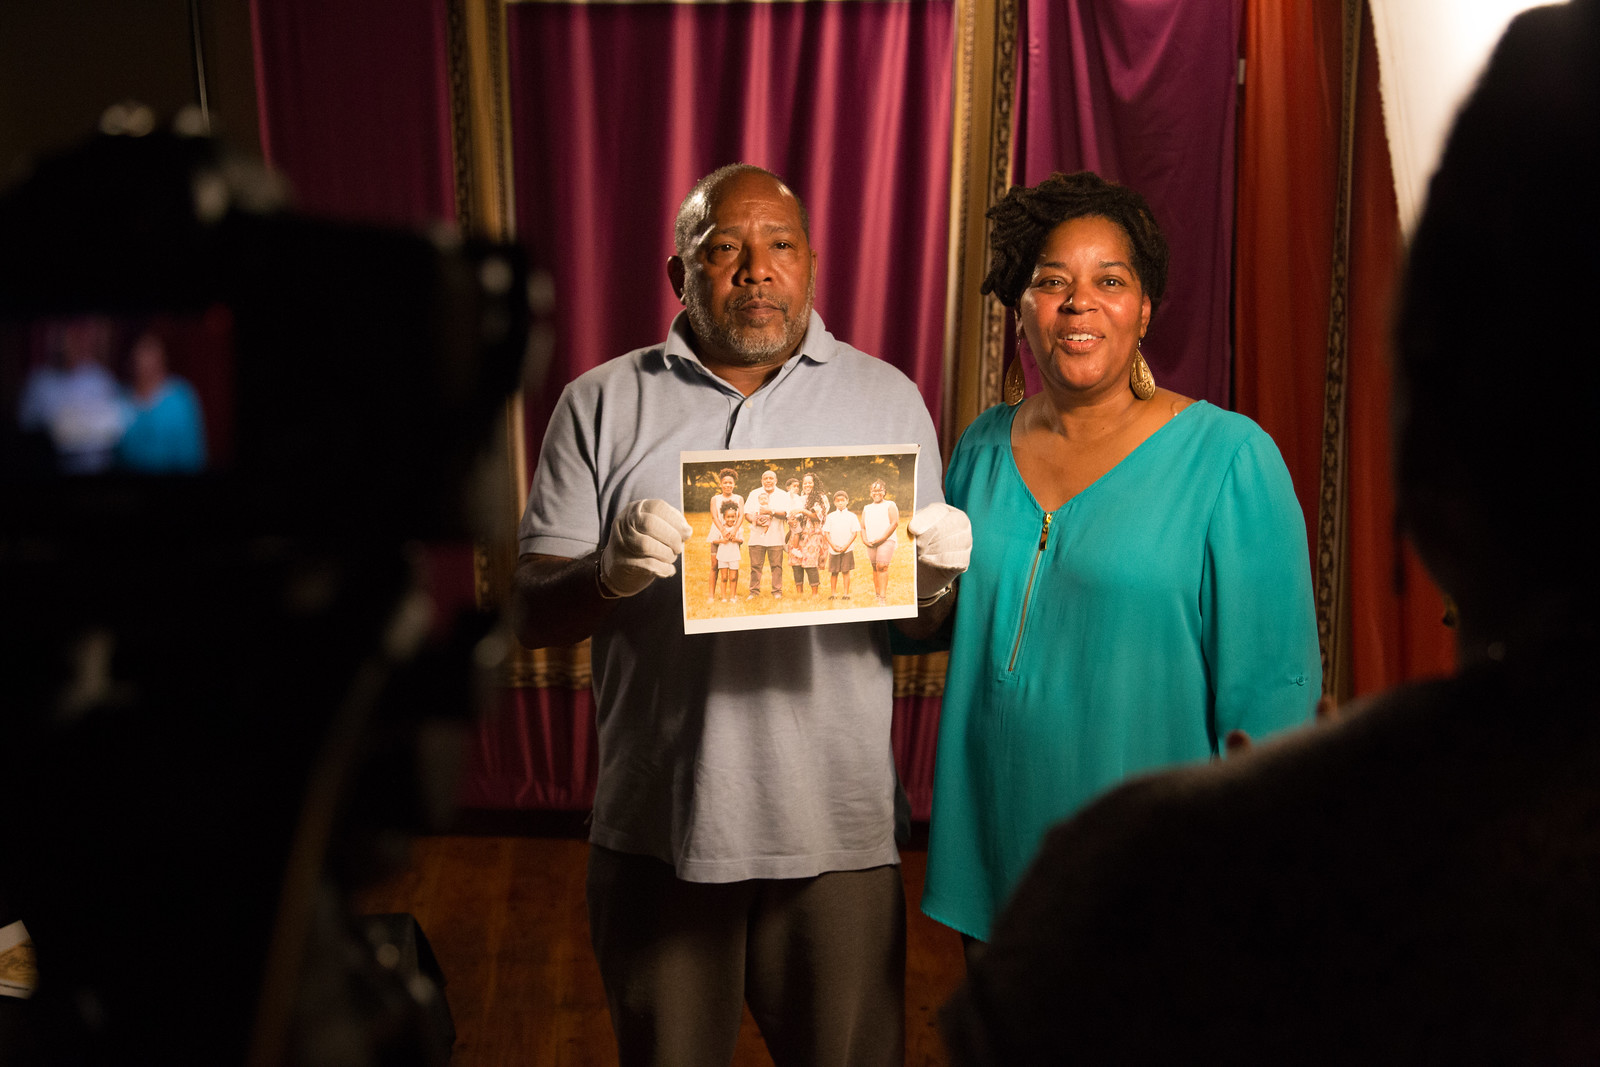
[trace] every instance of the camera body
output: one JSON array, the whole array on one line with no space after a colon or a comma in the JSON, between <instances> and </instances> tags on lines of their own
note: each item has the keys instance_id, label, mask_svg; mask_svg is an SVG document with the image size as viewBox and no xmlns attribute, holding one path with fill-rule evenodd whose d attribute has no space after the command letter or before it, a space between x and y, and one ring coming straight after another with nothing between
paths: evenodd
<instances>
[{"instance_id":1,"label":"camera body","mask_svg":"<svg viewBox=\"0 0 1600 1067\"><path fill-rule=\"evenodd\" d=\"M481 704L483 647L495 621L486 615L430 621L415 545L476 535L470 488L522 374L531 316L525 259L514 246L311 219L289 211L273 179L205 139L158 133L101 137L41 165L0 200L0 669L6 706L0 725L13 803L0 821L0 922L23 918L38 949L40 989L22 1018L26 1041L0 1050L0 1063L315 1062L317 1036L335 1028L366 1042L372 1062L444 1063L449 1054L417 1038L432 1010L376 964L345 910L350 892L394 861L395 841L426 827L453 800L454 744ZM127 443L139 422L150 337L165 345L165 381L183 378L193 409L181 462L143 466Z\"/></svg>"}]
</instances>

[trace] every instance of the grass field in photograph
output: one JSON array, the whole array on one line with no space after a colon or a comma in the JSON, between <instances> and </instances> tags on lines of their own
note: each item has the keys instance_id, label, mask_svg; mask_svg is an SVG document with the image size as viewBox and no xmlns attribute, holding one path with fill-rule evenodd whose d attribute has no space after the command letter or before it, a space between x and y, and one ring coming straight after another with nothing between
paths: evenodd
<instances>
[{"instance_id":1,"label":"grass field in photograph","mask_svg":"<svg viewBox=\"0 0 1600 1067\"><path fill-rule=\"evenodd\" d=\"M829 600L832 590L825 557L818 570L819 592L814 596L808 583L803 595L795 595L792 568L785 562L781 600L771 596L770 570L763 574L761 594L755 599L748 599L750 570L748 552L743 544L734 601L730 603L713 597L710 591L710 568L715 546L705 540L711 524L709 511L686 513L694 532L685 547L684 568L687 610L690 619L724 619L877 606L872 577L866 551L857 540L851 551L855 554L855 569L850 572L850 599ZM915 605L915 549L905 528L910 516L903 516L896 534L897 546L889 570L887 596L889 605ZM844 596L844 582L841 574L837 595Z\"/></svg>"}]
</instances>

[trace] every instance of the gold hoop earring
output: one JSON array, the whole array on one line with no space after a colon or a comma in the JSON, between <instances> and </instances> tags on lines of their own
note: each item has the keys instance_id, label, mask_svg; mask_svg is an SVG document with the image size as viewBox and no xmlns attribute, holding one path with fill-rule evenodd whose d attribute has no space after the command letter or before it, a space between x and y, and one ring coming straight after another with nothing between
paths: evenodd
<instances>
[{"instance_id":1,"label":"gold hoop earring","mask_svg":"<svg viewBox=\"0 0 1600 1067\"><path fill-rule=\"evenodd\" d=\"M1012 360L1005 374L1003 382L1003 399L1008 406L1015 407L1025 398L1026 383L1021 364L1020 352Z\"/></svg>"},{"instance_id":2,"label":"gold hoop earring","mask_svg":"<svg viewBox=\"0 0 1600 1067\"><path fill-rule=\"evenodd\" d=\"M1137 398L1141 400L1150 400L1156 393L1156 384L1148 364L1142 354L1142 348L1136 348L1136 355L1130 369L1130 387Z\"/></svg>"}]
</instances>

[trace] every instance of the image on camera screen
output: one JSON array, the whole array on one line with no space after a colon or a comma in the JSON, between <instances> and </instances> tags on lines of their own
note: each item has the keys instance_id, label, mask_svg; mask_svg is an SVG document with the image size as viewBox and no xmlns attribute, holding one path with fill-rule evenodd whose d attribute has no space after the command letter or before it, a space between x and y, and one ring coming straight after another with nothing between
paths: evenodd
<instances>
[{"instance_id":1,"label":"image on camera screen","mask_svg":"<svg viewBox=\"0 0 1600 1067\"><path fill-rule=\"evenodd\" d=\"M182 476L227 468L232 446L233 325L227 309L219 306L199 314L128 315L91 312L56 315L0 325L0 415L9 420L7 467L15 473L45 477L95 475Z\"/></svg>"}]
</instances>

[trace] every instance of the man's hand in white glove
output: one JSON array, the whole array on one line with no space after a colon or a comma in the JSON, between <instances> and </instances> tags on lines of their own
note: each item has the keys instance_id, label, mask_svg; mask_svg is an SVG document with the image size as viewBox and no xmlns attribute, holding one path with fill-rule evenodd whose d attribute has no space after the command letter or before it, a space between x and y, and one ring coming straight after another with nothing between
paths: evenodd
<instances>
[{"instance_id":1,"label":"man's hand in white glove","mask_svg":"<svg viewBox=\"0 0 1600 1067\"><path fill-rule=\"evenodd\" d=\"M967 570L970 560L972 541L970 521L965 513L947 504L936 503L917 510L906 528L915 541L917 568L917 593L919 600L926 601L943 593L958 576Z\"/></svg>"},{"instance_id":2,"label":"man's hand in white glove","mask_svg":"<svg viewBox=\"0 0 1600 1067\"><path fill-rule=\"evenodd\" d=\"M674 573L676 559L683 551L686 538L692 534L692 527L678 510L661 499L644 499L628 504L615 521L600 560L599 575L603 592L622 597L635 595L657 578L668 577Z\"/></svg>"}]
</instances>

